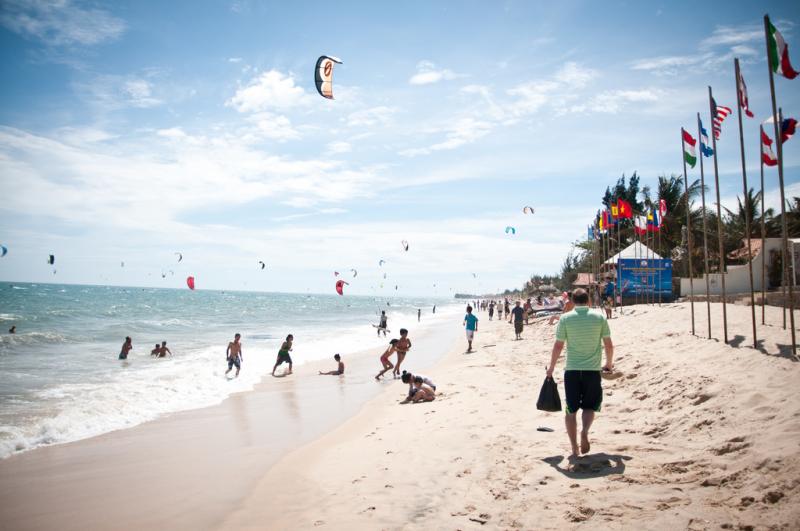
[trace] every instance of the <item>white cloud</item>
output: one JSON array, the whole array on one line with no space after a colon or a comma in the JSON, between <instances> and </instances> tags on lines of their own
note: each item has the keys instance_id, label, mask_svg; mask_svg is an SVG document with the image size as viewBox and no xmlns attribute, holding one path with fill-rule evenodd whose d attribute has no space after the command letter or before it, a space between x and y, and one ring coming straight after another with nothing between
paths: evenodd
<instances>
[{"instance_id":1,"label":"white cloud","mask_svg":"<svg viewBox=\"0 0 800 531\"><path fill-rule=\"evenodd\" d=\"M3 0L0 10L0 22L9 29L24 36L34 37L49 45L59 46L64 45L95 45L105 41L115 40L126 30L124 21L101 9L78 7L68 0L49 1L45 0Z\"/></svg>"},{"instance_id":2,"label":"white cloud","mask_svg":"<svg viewBox=\"0 0 800 531\"><path fill-rule=\"evenodd\" d=\"M730 46L753 42L760 42L764 41L764 29L762 24L750 24L736 27L732 26L719 26L714 29L711 36L704 39L700 42L700 49L706 49L719 46Z\"/></svg>"},{"instance_id":3,"label":"white cloud","mask_svg":"<svg viewBox=\"0 0 800 531\"><path fill-rule=\"evenodd\" d=\"M144 108L160 105L162 102L156 98L152 97L152 85L149 81L142 79L131 79L123 83L123 92L131 106L135 107Z\"/></svg>"},{"instance_id":4,"label":"white cloud","mask_svg":"<svg viewBox=\"0 0 800 531\"><path fill-rule=\"evenodd\" d=\"M228 62L233 63L240 63L244 60L240 57L231 57L227 59Z\"/></svg>"},{"instance_id":5,"label":"white cloud","mask_svg":"<svg viewBox=\"0 0 800 531\"><path fill-rule=\"evenodd\" d=\"M179 127L175 127L171 128L163 129L156 131L157 135L162 137L174 139L179 139L186 138L187 134Z\"/></svg>"},{"instance_id":6,"label":"white cloud","mask_svg":"<svg viewBox=\"0 0 800 531\"><path fill-rule=\"evenodd\" d=\"M330 154L336 154L347 153L351 151L352 147L350 143L343 141L335 141L329 143L326 148L326 152Z\"/></svg>"},{"instance_id":7,"label":"white cloud","mask_svg":"<svg viewBox=\"0 0 800 531\"><path fill-rule=\"evenodd\" d=\"M429 61L420 61L417 65L417 71L409 80L410 85L424 85L437 83L444 80L451 80L461 76L450 70L438 68L435 64Z\"/></svg>"},{"instance_id":8,"label":"white cloud","mask_svg":"<svg viewBox=\"0 0 800 531\"><path fill-rule=\"evenodd\" d=\"M574 62L567 62L559 69L553 77L555 81L574 89L584 88L588 83L596 78L598 74L596 70L582 66Z\"/></svg>"},{"instance_id":9,"label":"white cloud","mask_svg":"<svg viewBox=\"0 0 800 531\"><path fill-rule=\"evenodd\" d=\"M637 60L632 63L631 68L635 70L659 70L676 69L697 64L710 57L710 53L705 55L677 56L669 56L648 58Z\"/></svg>"},{"instance_id":10,"label":"white cloud","mask_svg":"<svg viewBox=\"0 0 800 531\"><path fill-rule=\"evenodd\" d=\"M477 120L474 118L466 117L458 120L451 124L440 128L437 132L444 132L446 137L442 141L435 143L428 147L407 149L400 152L401 155L410 157L429 154L436 151L451 150L473 142L485 136L490 133L494 126L490 122Z\"/></svg>"},{"instance_id":11,"label":"white cloud","mask_svg":"<svg viewBox=\"0 0 800 531\"><path fill-rule=\"evenodd\" d=\"M376 106L351 113L346 120L346 124L351 127L364 127L387 124L390 120L392 115L396 113L397 109L386 106Z\"/></svg>"},{"instance_id":12,"label":"white cloud","mask_svg":"<svg viewBox=\"0 0 800 531\"><path fill-rule=\"evenodd\" d=\"M604 91L592 97L587 104L572 106L569 111L581 113L589 112L608 113L614 114L620 111L627 103L651 102L655 102L659 100L659 91L652 89L644 89L640 90L614 90Z\"/></svg>"},{"instance_id":13,"label":"white cloud","mask_svg":"<svg viewBox=\"0 0 800 531\"><path fill-rule=\"evenodd\" d=\"M300 134L292 125L288 117L267 112L262 112L252 115L248 120L256 126L255 134L261 137L281 141L291 140L300 138Z\"/></svg>"},{"instance_id":14,"label":"white cloud","mask_svg":"<svg viewBox=\"0 0 800 531\"><path fill-rule=\"evenodd\" d=\"M95 77L88 82L76 83L75 87L87 100L90 105L101 111L111 111L129 107L138 108L151 108L163 104L163 100L154 94L155 86L150 80L134 75L126 76L103 75ZM156 75L150 72L150 76Z\"/></svg>"},{"instance_id":15,"label":"white cloud","mask_svg":"<svg viewBox=\"0 0 800 531\"><path fill-rule=\"evenodd\" d=\"M295 80L292 74L285 74L274 69L263 73L252 80L245 86L238 89L235 95L227 101L226 105L234 108L241 113L286 109L308 104L309 96L302 87L295 84Z\"/></svg>"}]
</instances>

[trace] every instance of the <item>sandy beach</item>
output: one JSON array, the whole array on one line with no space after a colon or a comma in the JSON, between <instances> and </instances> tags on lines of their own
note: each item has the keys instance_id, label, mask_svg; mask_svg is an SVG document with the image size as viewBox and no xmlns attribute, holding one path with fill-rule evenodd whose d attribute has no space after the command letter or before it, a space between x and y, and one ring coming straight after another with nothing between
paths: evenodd
<instances>
[{"instance_id":1,"label":"sandy beach","mask_svg":"<svg viewBox=\"0 0 800 531\"><path fill-rule=\"evenodd\" d=\"M800 506L796 501L800 484L800 404L792 395L800 367L791 357L787 331L780 328L780 308L767 307L767 326L760 326L762 350L748 348L749 308L730 304L727 313L734 346L690 335L689 308L687 303L625 308L623 315L610 321L620 378L605 381L604 408L594 424L591 451L571 467L567 460L569 448L561 414L536 411L535 405L554 335L554 328L540 322L525 329L522 341L516 341L510 324L489 320L482 312L476 353L466 355L464 342L458 343L428 375L439 385L439 396L433 404L399 405L406 388L398 382L338 429L288 455L259 480L249 497L225 518L222 529L558 529L580 527L591 529L798 529ZM712 307L715 330L721 333L721 305ZM538 426L554 428L554 432L537 431ZM701 316L696 329L706 327ZM556 376L563 397L562 377Z\"/></svg>"}]
</instances>

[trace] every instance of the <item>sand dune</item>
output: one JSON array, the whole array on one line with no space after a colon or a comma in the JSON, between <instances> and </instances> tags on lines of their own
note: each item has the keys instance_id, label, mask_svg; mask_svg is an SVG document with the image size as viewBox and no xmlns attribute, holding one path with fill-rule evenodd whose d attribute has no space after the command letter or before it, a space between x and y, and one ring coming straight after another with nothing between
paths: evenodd
<instances>
[{"instance_id":1,"label":"sand dune","mask_svg":"<svg viewBox=\"0 0 800 531\"><path fill-rule=\"evenodd\" d=\"M482 315L476 353L468 355L456 348L429 374L440 387L439 398L430 404L398 405L406 387L396 382L354 418L324 437L288 455L261 480L251 496L228 516L223 528L327 529L551 529L577 527L612 529L770 529L797 529L800 518L800 401L796 396L800 365L790 358L789 333L778 326L760 326L762 350L749 349L749 309L728 305L730 334L738 348L691 335L687 304L625 308L625 314L610 322L617 349L616 366L622 377L605 381L605 402L594 426L591 452L572 467L567 461L569 449L561 414L540 412L534 409L555 331L542 321L525 329L523 341L514 341L513 328ZM780 325L780 309L768 308L768 322ZM721 334L721 309L713 307L715 333ZM698 331L705 330L704 311L698 311ZM536 431L539 426L555 428L553 432ZM562 377L556 376L563 396Z\"/></svg>"}]
</instances>

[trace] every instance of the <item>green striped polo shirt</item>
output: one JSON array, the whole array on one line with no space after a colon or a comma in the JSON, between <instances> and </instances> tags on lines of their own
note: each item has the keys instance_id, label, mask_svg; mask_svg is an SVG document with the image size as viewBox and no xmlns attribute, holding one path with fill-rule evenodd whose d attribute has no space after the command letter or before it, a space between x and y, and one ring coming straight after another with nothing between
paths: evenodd
<instances>
[{"instance_id":1,"label":"green striped polo shirt","mask_svg":"<svg viewBox=\"0 0 800 531\"><path fill-rule=\"evenodd\" d=\"M602 362L602 352L601 339L610 336L610 330L606 318L597 312L590 312L588 307L578 305L575 309L561 316L556 332L556 339L567 343L567 358L565 370L577 370L600 371Z\"/></svg>"}]
</instances>

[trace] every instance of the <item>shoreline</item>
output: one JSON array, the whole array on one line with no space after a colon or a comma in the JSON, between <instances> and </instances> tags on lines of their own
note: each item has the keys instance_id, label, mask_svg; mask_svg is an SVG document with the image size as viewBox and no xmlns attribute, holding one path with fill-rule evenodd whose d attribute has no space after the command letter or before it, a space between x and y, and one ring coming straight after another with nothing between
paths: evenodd
<instances>
[{"instance_id":1,"label":"shoreline","mask_svg":"<svg viewBox=\"0 0 800 531\"><path fill-rule=\"evenodd\" d=\"M463 355L465 345L457 344L427 373L439 386L435 402L398 407L404 389L388 389L341 426L284 457L263 476L243 503L230 511L221 528L227 530L268 528L285 529L558 529L578 527L620 529L670 528L705 529L734 528L792 528L800 518L800 507L793 501L800 493L800 405L788 395L770 397L770 390L787 390L800 374L800 365L786 357L785 330L762 328L763 352L744 347L731 347L689 334L688 303L632 307L610 321L620 379L604 380L604 406L592 429L592 450L574 465L568 464L569 445L563 425L563 414L537 411L535 406L556 329L543 324L526 327L522 341L515 341L511 325L482 319L475 354ZM731 330L748 331L749 307L728 307ZM555 377L563 400L563 356ZM720 305L713 307L713 320L721 317ZM552 433L536 430L540 426L554 429Z\"/></svg>"},{"instance_id":2,"label":"shoreline","mask_svg":"<svg viewBox=\"0 0 800 531\"><path fill-rule=\"evenodd\" d=\"M87 529L113 520L115 529L134 529L162 526L164 522L178 523L180 528L213 529L222 520L231 506L236 506L259 478L287 452L313 440L350 418L392 381L374 382L374 374L378 372L377 350L372 348L345 356L347 371L345 377L317 376L317 370L330 370L334 361L311 361L295 366L293 375L287 378L265 376L252 391L232 394L219 405L177 412L140 425L73 442L42 447L8 457L0 462L0 519L13 529ZM412 335L414 347L404 362L404 368L426 366L445 353L457 332L451 319L425 329L420 337Z\"/></svg>"}]
</instances>

